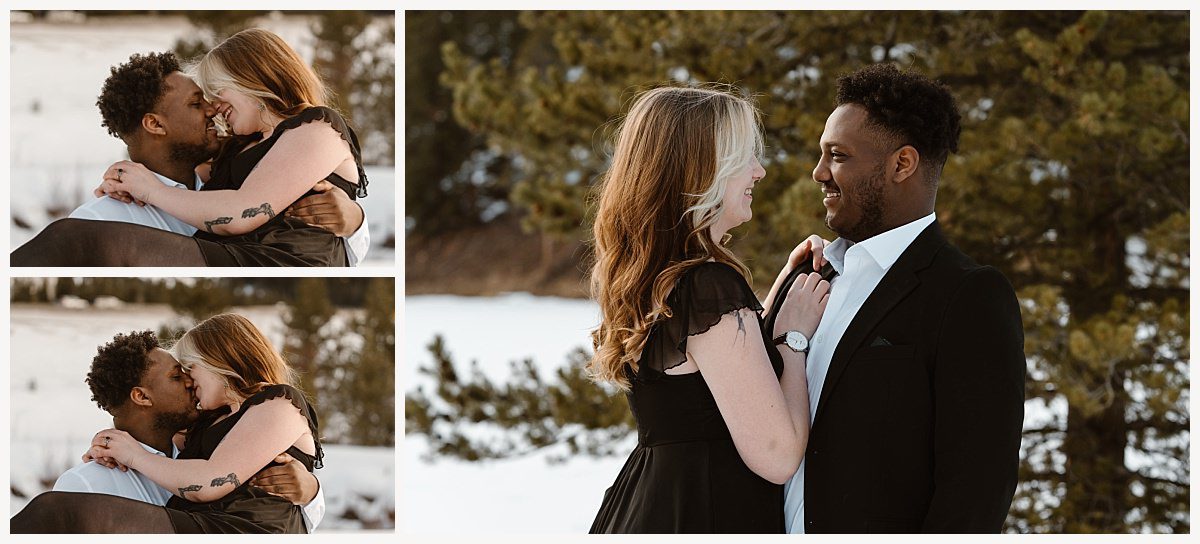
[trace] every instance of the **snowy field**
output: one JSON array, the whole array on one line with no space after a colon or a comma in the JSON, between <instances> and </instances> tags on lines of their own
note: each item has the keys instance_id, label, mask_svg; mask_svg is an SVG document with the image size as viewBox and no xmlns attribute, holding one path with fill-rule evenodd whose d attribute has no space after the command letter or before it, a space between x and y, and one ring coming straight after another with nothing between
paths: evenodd
<instances>
[{"instance_id":1,"label":"snowy field","mask_svg":"<svg viewBox=\"0 0 1200 544\"><path fill-rule=\"evenodd\" d=\"M17 304L11 307L10 344L10 476L11 480L10 515L17 513L34 494L46 490L62 471L78 463L96 431L111 427L111 417L96 406L84 379L97 347L110 340L116 333L158 328L161 324L175 321L175 315L168 307L159 305L132 306L110 310L72 310L54 306ZM343 518L347 515L390 528L389 512L395 512L395 452L394 448L326 445L325 468L316 472L324 490L327 512L319 531L362 530L363 522ZM233 310L252 319L279 347L285 330L276 307L249 307Z\"/></svg>"},{"instance_id":2,"label":"snowy field","mask_svg":"<svg viewBox=\"0 0 1200 544\"><path fill-rule=\"evenodd\" d=\"M514 459L473 463L445 458L428 462L429 444L423 435L407 437L402 448L401 503L399 526L403 532L423 534L470 533L510 534L517 533L587 533L605 490L612 482L625 459L616 457L602 458L578 457L561 464L549 465L545 459L550 452ZM426 347L436 334L441 334L454 361L462 368L474 360L490 379L504 382L509 376L509 362L531 357L546 376L566 362L567 355L575 348L590 345L589 330L597 324L598 310L591 301L515 294L494 297L412 296L405 298L404 360L401 383L406 391L431 382L417 374L417 366L427 366L433 361ZM470 523L463 523L463 512L469 512Z\"/></svg>"},{"instance_id":3,"label":"snowy field","mask_svg":"<svg viewBox=\"0 0 1200 544\"><path fill-rule=\"evenodd\" d=\"M406 438L402 450L400 527L403 532L419 534L471 533L512 534L555 533L583 533L588 531L606 488L612 483L625 460L624 455L604 458L576 457L562 464L548 464L547 458L561 451L548 451L521 458L481 462L467 462L448 458L428 459L429 445L423 434ZM507 380L510 362L530 357L538 365L544 378L550 378L553 370L563 365L573 348L590 346L589 331L598 324L598 308L592 301L516 294L495 297L415 296L405 298L403 386L405 392L433 382L417 373L417 366L429 366L433 359L426 348L436 334L441 334L448 352L461 370L474 360L491 380ZM1047 408L1041 402L1027 401L1025 427L1033 427L1058 413L1066 413L1064 404ZM632 433L621 452L631 451L637 440ZM463 512L470 512L471 523L463 523Z\"/></svg>"},{"instance_id":4,"label":"snowy field","mask_svg":"<svg viewBox=\"0 0 1200 544\"><path fill-rule=\"evenodd\" d=\"M10 131L10 192L14 223L10 235L10 248L17 248L53 219L46 214L47 207L69 211L88 199L105 169L114 162L128 158L122 142L106 133L95 101L111 67L126 61L132 53L170 51L178 39L193 37L195 30L181 17L110 17L82 23L15 23L11 24ZM382 246L385 240L395 236L396 177L394 167L366 165L369 196L362 201L373 240L365 266L392 266L395 261L395 249ZM313 41L305 18L281 17L265 20L260 25L279 34L311 62ZM16 219L29 227L18 226ZM359 127L360 136L367 132Z\"/></svg>"}]
</instances>

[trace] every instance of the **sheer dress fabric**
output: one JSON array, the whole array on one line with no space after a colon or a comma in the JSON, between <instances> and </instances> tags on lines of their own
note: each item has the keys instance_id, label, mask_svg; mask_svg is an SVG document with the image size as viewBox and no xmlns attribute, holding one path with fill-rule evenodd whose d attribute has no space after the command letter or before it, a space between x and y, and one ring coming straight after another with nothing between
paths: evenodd
<instances>
[{"instance_id":1,"label":"sheer dress fabric","mask_svg":"<svg viewBox=\"0 0 1200 544\"><path fill-rule=\"evenodd\" d=\"M605 493L590 533L783 533L783 488L752 473L739 456L712 394L699 371L680 375L665 372L686 361L687 338L706 332L726 315L747 308L759 313L761 331L761 305L741 274L727 264L708 262L686 271L666 300L674 315L654 325L636 371L627 366L625 371L632 384L627 399L637 425L638 443L610 488ZM764 331L758 340L763 342L777 378L782 373L783 361Z\"/></svg>"}]
</instances>

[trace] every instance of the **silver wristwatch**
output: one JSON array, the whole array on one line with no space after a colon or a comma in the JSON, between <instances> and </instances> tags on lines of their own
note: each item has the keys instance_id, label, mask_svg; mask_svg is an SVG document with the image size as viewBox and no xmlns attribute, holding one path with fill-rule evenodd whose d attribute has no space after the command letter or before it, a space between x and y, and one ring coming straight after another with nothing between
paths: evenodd
<instances>
[{"instance_id":1,"label":"silver wristwatch","mask_svg":"<svg viewBox=\"0 0 1200 544\"><path fill-rule=\"evenodd\" d=\"M793 330L785 332L773 339L776 346L783 344L796 353L807 353L809 349L809 343L808 338L798 331Z\"/></svg>"}]
</instances>

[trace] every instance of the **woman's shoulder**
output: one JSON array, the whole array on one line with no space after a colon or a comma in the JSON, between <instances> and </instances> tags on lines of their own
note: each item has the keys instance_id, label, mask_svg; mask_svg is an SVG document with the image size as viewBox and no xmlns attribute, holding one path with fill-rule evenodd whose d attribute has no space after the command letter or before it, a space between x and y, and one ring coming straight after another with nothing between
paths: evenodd
<instances>
[{"instance_id":1,"label":"woman's shoulder","mask_svg":"<svg viewBox=\"0 0 1200 544\"><path fill-rule=\"evenodd\" d=\"M755 299L753 293L746 279L739 270L726 263L714 261L709 261L695 266L689 269L683 274L677 287L681 294L686 294L694 298L705 299L724 298Z\"/></svg>"},{"instance_id":2,"label":"woman's shoulder","mask_svg":"<svg viewBox=\"0 0 1200 544\"><path fill-rule=\"evenodd\" d=\"M643 380L652 378L670 369L687 361L687 341L689 337L705 333L727 314L746 308L761 313L762 307L740 271L729 264L711 261L698 264L687 269L680 277L668 301L672 311L671 316L656 324L644 352L639 366L657 371L649 374L637 373Z\"/></svg>"},{"instance_id":3,"label":"woman's shoulder","mask_svg":"<svg viewBox=\"0 0 1200 544\"><path fill-rule=\"evenodd\" d=\"M285 384L272 384L265 387L258 392L252 395L243 402L243 409L270 401L279 398L285 398L303 412L308 409L308 400L305 394L299 389L291 385Z\"/></svg>"},{"instance_id":4,"label":"woman's shoulder","mask_svg":"<svg viewBox=\"0 0 1200 544\"><path fill-rule=\"evenodd\" d=\"M762 312L762 307L753 291L740 271L729 264L718 262L705 262L694 267L685 272L676 287L673 307L677 316L689 324L689 334L695 334L714 324L725 314L745 307L756 312ZM700 327L692 326L702 322Z\"/></svg>"},{"instance_id":5,"label":"woman's shoulder","mask_svg":"<svg viewBox=\"0 0 1200 544\"><path fill-rule=\"evenodd\" d=\"M284 120L278 125L276 130L280 132L296 128L309 123L322 122L330 126L344 138L350 137L352 130L340 112L332 108L324 106L311 106Z\"/></svg>"}]
</instances>

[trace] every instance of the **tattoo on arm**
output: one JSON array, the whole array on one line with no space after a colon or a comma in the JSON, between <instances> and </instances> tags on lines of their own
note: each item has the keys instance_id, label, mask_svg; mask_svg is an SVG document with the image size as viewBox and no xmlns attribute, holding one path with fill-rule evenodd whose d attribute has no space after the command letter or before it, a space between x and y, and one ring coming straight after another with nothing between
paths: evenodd
<instances>
[{"instance_id":1,"label":"tattoo on arm","mask_svg":"<svg viewBox=\"0 0 1200 544\"><path fill-rule=\"evenodd\" d=\"M231 484L236 487L240 485L240 482L237 477L235 473L229 473L227 476L215 478L211 482L209 487L218 487L225 484Z\"/></svg>"},{"instance_id":2,"label":"tattoo on arm","mask_svg":"<svg viewBox=\"0 0 1200 544\"><path fill-rule=\"evenodd\" d=\"M219 217L212 220L208 220L204 221L207 231L214 234L213 226L218 225L228 224L232 222L232 217Z\"/></svg>"},{"instance_id":3,"label":"tattoo on arm","mask_svg":"<svg viewBox=\"0 0 1200 544\"><path fill-rule=\"evenodd\" d=\"M740 337L744 340L746 333L743 317L740 310L735 312L736 319L737 317L738 329L737 333L735 336L735 340Z\"/></svg>"},{"instance_id":4,"label":"tattoo on arm","mask_svg":"<svg viewBox=\"0 0 1200 544\"><path fill-rule=\"evenodd\" d=\"M269 219L274 217L276 215L269 203L264 203L255 208L249 208L242 211L242 218L250 218L264 213Z\"/></svg>"},{"instance_id":5,"label":"tattoo on arm","mask_svg":"<svg viewBox=\"0 0 1200 544\"><path fill-rule=\"evenodd\" d=\"M186 498L185 494L188 492L196 492L201 490L202 486L198 484L194 484L189 486L185 487L178 488L179 493L178 495L182 498Z\"/></svg>"}]
</instances>

